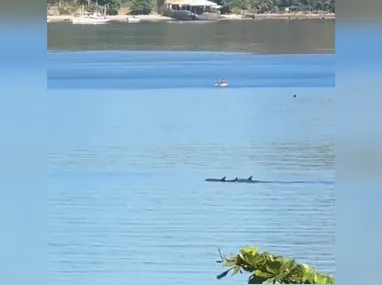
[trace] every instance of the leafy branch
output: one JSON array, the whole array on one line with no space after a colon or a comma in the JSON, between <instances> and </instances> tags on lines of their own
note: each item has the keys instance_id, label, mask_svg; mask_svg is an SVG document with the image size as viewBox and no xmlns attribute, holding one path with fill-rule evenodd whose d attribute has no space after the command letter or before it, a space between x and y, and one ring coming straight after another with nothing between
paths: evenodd
<instances>
[{"instance_id":1,"label":"leafy branch","mask_svg":"<svg viewBox=\"0 0 382 285\"><path fill-rule=\"evenodd\" d=\"M223 278L232 270L232 276L245 271L250 273L248 284L261 284L265 283L278 284L335 284L335 279L327 275L317 272L316 270L305 264L297 264L295 260L272 254L268 252L260 253L257 247L245 247L240 250L239 254L229 257L223 256L219 248L220 259L217 263L223 263L224 267L230 268L217 276L217 280Z\"/></svg>"}]
</instances>

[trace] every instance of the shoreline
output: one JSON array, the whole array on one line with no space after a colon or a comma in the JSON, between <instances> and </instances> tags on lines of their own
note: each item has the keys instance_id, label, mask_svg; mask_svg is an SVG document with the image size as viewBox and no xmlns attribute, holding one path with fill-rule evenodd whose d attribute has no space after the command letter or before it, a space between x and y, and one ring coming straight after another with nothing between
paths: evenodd
<instances>
[{"instance_id":1,"label":"shoreline","mask_svg":"<svg viewBox=\"0 0 382 285\"><path fill-rule=\"evenodd\" d=\"M246 17L242 15L233 14L229 15L221 15L219 20L226 21L244 21L269 20L335 20L335 14L323 13L275 13L271 14L255 14L254 17ZM128 18L135 18L140 19L141 22L157 22L174 21L174 19L169 17L164 16L157 14L152 14L150 15L139 15L135 16L123 15L118 15L108 16L109 19L114 22L128 22ZM47 16L50 23L55 22L71 22L73 16L69 15L60 15L58 16Z\"/></svg>"},{"instance_id":2,"label":"shoreline","mask_svg":"<svg viewBox=\"0 0 382 285\"><path fill-rule=\"evenodd\" d=\"M116 22L128 22L128 18L135 18L140 19L141 22L158 22L174 20L172 18L160 15L140 15L136 16L122 15L109 15L111 16L107 16L111 21ZM51 23L54 22L69 22L72 20L73 16L69 15L61 15L57 16L47 16L47 19L49 19Z\"/></svg>"},{"instance_id":3,"label":"shoreline","mask_svg":"<svg viewBox=\"0 0 382 285\"><path fill-rule=\"evenodd\" d=\"M242 15L237 15L233 14L229 15L221 15L222 19L225 20L334 20L335 18L335 14L331 13L322 13L316 12L318 13L274 13L254 14L250 14L254 16L252 17L245 17Z\"/></svg>"}]
</instances>

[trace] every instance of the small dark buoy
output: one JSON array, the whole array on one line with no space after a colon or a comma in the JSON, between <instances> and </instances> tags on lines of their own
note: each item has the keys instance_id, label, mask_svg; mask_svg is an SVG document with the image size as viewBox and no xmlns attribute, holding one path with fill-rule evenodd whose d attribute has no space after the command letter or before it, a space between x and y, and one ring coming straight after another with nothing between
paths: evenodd
<instances>
[{"instance_id":1,"label":"small dark buoy","mask_svg":"<svg viewBox=\"0 0 382 285\"><path fill-rule=\"evenodd\" d=\"M298 96L295 94L292 96L295 98Z\"/></svg>"}]
</instances>

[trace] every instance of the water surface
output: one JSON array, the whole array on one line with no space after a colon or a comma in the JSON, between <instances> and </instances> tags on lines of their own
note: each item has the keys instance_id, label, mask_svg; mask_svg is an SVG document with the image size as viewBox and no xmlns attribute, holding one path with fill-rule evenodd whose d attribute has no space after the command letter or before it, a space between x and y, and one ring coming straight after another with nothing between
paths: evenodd
<instances>
[{"instance_id":1,"label":"water surface","mask_svg":"<svg viewBox=\"0 0 382 285\"><path fill-rule=\"evenodd\" d=\"M48 235L49 284L56 285L185 284L245 284L247 275L219 281L214 277L223 270L216 262L218 246L226 253L232 253L249 244L308 263L327 273L334 274L334 184L333 95L330 87L334 86L334 61L332 54L334 45L334 21L249 21L245 22L194 23L114 24L102 26L74 26L70 24L48 24L48 86L51 90L49 105L50 150L49 154ZM251 184L225 184L204 182L207 177L246 177L251 176L267 183ZM226 89L212 88L213 82L224 76L230 84ZM236 52L277 53L281 55L255 55ZM166 52L185 49L187 52ZM272 87L264 89L252 87Z\"/></svg>"},{"instance_id":2,"label":"water surface","mask_svg":"<svg viewBox=\"0 0 382 285\"><path fill-rule=\"evenodd\" d=\"M156 89L205 88L210 89L216 81L223 77L228 81L230 89L258 87L333 87L335 83L334 55L322 54L296 55L257 55L236 53L206 52L179 52L95 51L80 52L48 52L48 89L127 89L131 90L148 89Z\"/></svg>"},{"instance_id":3,"label":"water surface","mask_svg":"<svg viewBox=\"0 0 382 285\"><path fill-rule=\"evenodd\" d=\"M112 23L105 25L74 25L70 23L49 23L47 27L48 37L48 50L112 50L189 51L214 51L247 52L259 54L301 54L334 53L335 20L265 20L255 21L251 21L187 22L170 22L130 24L126 23Z\"/></svg>"},{"instance_id":4,"label":"water surface","mask_svg":"<svg viewBox=\"0 0 382 285\"><path fill-rule=\"evenodd\" d=\"M333 274L335 270L334 251L335 242L334 195L333 92L329 89L286 88L255 89L249 88L218 90L211 88L195 89L180 88L160 90L96 91L51 91L49 104L50 152L49 156L50 168L48 200L48 237L49 285L140 284L246 284L246 275L219 281L214 278L223 269L214 261L218 259L217 248L221 247L225 253L233 253L246 244L256 245L265 250L293 257L310 264L325 272ZM204 182L207 177L250 177L270 182L261 184L225 184Z\"/></svg>"}]
</instances>

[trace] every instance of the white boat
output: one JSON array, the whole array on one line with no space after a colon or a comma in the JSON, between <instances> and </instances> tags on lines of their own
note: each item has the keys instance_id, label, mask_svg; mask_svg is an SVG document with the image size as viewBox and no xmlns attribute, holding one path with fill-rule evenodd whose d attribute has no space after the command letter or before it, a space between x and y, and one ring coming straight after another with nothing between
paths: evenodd
<instances>
[{"instance_id":1,"label":"white boat","mask_svg":"<svg viewBox=\"0 0 382 285\"><path fill-rule=\"evenodd\" d=\"M105 24L109 22L110 22L110 20L106 15L105 6L104 9L104 13L103 15L98 12L95 12L91 15L85 15L84 8L82 5L81 14L79 17L73 17L72 20L72 24L94 24L92 25L99 24Z\"/></svg>"},{"instance_id":2,"label":"white boat","mask_svg":"<svg viewBox=\"0 0 382 285\"><path fill-rule=\"evenodd\" d=\"M214 87L226 87L229 85L226 83L221 83L217 82L219 83L215 83Z\"/></svg>"},{"instance_id":3,"label":"white boat","mask_svg":"<svg viewBox=\"0 0 382 285\"><path fill-rule=\"evenodd\" d=\"M128 23L139 23L140 22L140 18L132 17L128 17L127 20Z\"/></svg>"},{"instance_id":4,"label":"white boat","mask_svg":"<svg viewBox=\"0 0 382 285\"><path fill-rule=\"evenodd\" d=\"M99 24L105 24L111 21L109 20L111 19L97 15L94 15L90 16L72 17L72 24L94 24L92 25Z\"/></svg>"}]
</instances>

